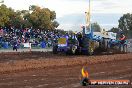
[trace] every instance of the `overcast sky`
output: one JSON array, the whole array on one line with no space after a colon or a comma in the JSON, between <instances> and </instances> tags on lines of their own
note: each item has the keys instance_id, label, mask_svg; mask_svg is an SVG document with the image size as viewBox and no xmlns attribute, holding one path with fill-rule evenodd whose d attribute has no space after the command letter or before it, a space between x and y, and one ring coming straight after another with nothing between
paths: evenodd
<instances>
[{"instance_id":1,"label":"overcast sky","mask_svg":"<svg viewBox=\"0 0 132 88\"><path fill-rule=\"evenodd\" d=\"M89 1L87 0L3 0L5 1L4 4L5 4L9 7L11 7L16 10L28 9L30 5L37 5L42 7L46 7L52 10L56 11L57 15L57 20L59 19L61 26L60 24L60 28L66 28L66 26L67 26L69 29L72 25L77 26L74 24L80 25L81 23L79 22L75 22L82 18L82 19L81 22L85 21L85 17L83 17L84 12L87 11L89 3ZM132 1L130 0L91 0L91 6L92 14L95 14L93 15L92 16L92 22L96 22L100 23L101 26L105 28L109 28L113 26L117 26L118 24L118 20L121 15L125 13L131 13L132 9ZM74 22L73 24L70 22L71 20L69 19L69 25L68 23L68 19L67 22L63 21L68 15L70 19L71 18L75 16L77 14L82 14L82 17L81 16L72 20L74 20ZM105 16L105 19L102 17ZM97 14L99 14L99 18L98 16ZM113 23L112 21L113 18ZM107 17L108 15L108 19ZM110 19L110 23L109 21ZM65 26L63 25L67 25Z\"/></svg>"}]
</instances>

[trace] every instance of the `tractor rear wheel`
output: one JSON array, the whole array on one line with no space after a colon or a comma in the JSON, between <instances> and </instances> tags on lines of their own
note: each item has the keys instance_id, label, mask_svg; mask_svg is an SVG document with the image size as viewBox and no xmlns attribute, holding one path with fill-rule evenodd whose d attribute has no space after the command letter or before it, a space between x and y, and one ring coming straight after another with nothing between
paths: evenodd
<instances>
[{"instance_id":1,"label":"tractor rear wheel","mask_svg":"<svg viewBox=\"0 0 132 88\"><path fill-rule=\"evenodd\" d=\"M94 41L89 41L88 53L89 55L93 55L94 53Z\"/></svg>"},{"instance_id":2,"label":"tractor rear wheel","mask_svg":"<svg viewBox=\"0 0 132 88\"><path fill-rule=\"evenodd\" d=\"M108 39L103 38L103 40L100 45L100 46L104 53L105 52L108 50Z\"/></svg>"},{"instance_id":3,"label":"tractor rear wheel","mask_svg":"<svg viewBox=\"0 0 132 88\"><path fill-rule=\"evenodd\" d=\"M58 46L53 46L53 54L57 54L58 53L57 50Z\"/></svg>"}]
</instances>

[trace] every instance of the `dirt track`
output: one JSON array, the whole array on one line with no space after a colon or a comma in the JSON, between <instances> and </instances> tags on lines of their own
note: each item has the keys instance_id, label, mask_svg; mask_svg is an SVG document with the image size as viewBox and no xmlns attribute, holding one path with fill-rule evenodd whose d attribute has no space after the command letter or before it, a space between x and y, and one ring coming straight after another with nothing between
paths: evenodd
<instances>
[{"instance_id":1,"label":"dirt track","mask_svg":"<svg viewBox=\"0 0 132 88\"><path fill-rule=\"evenodd\" d=\"M10 59L7 59L5 60L1 58L1 61L0 66L4 66L3 67L4 69L5 63L9 62L6 64L7 68L9 68L9 66L11 66L15 68L19 62L24 61L25 61L21 66L26 66L24 65L23 64L28 64L26 67L30 69L30 70L26 69L25 71L16 71L16 73L8 71L13 69L8 69L6 74L1 74L0 77L0 88L80 88L82 87L79 82L81 81L79 80L81 73L80 73L82 66L85 66L88 70L90 75L90 79L128 79L132 81L132 55L131 53L129 54L124 54L110 55L94 56L90 57L86 56L65 56L61 55L60 57L57 55L52 55L45 57L40 57L36 59L35 55L34 53L34 58L32 58L32 64L31 64L30 60L31 60L30 56L25 56L25 60L17 59L22 56L22 58L25 54L23 56L19 54L15 54L15 58L16 56L20 56L14 59L12 55L13 54L4 54L6 58L9 56L10 56L11 61L7 61ZM85 87L88 88L132 88L132 85L123 85L119 87L112 85L114 86L95 86ZM44 68L37 68L37 66L41 66ZM32 71L30 68L30 66L33 66ZM40 64L44 64L45 62L45 65L37 65ZM44 55L39 54L42 56ZM52 66L49 65L53 64L52 65ZM0 67L1 70L2 67ZM29 63L30 61L30 64L27 63ZM19 68L22 69L24 68ZM40 63L39 61L40 59Z\"/></svg>"}]
</instances>

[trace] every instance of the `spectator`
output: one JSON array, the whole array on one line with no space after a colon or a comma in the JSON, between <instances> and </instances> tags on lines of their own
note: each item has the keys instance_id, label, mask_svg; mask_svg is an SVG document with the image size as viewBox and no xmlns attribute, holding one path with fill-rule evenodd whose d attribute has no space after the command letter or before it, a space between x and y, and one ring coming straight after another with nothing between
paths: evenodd
<instances>
[{"instance_id":1,"label":"spectator","mask_svg":"<svg viewBox=\"0 0 132 88\"><path fill-rule=\"evenodd\" d=\"M13 46L13 51L16 50L17 51L18 46L17 41L14 41Z\"/></svg>"},{"instance_id":2,"label":"spectator","mask_svg":"<svg viewBox=\"0 0 132 88\"><path fill-rule=\"evenodd\" d=\"M6 42L11 46L14 48L12 49L17 51L18 46L22 44L20 43L27 43L31 41L32 40L34 40L34 43L36 46L41 45L42 42L42 45L47 45L49 47L51 47L52 46L54 41L55 41L61 36L63 35L59 32L55 30L56 31L49 31L51 30L43 31L41 29L37 29L29 28L20 29L13 27L8 28L10 27L4 27L2 28L1 26L0 31L0 42L1 46L4 42ZM45 44L44 43L45 41Z\"/></svg>"}]
</instances>

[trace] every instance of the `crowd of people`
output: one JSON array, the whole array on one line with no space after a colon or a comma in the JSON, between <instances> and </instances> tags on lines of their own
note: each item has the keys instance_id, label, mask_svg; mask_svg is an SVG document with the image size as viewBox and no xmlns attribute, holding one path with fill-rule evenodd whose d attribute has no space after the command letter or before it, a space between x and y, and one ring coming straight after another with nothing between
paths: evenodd
<instances>
[{"instance_id":1,"label":"crowd of people","mask_svg":"<svg viewBox=\"0 0 132 88\"><path fill-rule=\"evenodd\" d=\"M0 48L7 48L12 47L17 48L15 47L20 48L22 48L20 47L24 44L22 43L29 43L33 44L31 45L35 47L39 46L43 48L47 47L51 47L53 45L53 41L57 39L62 33L60 31L56 30L44 30L29 28L19 29L11 27L12 28L2 27L0 29Z\"/></svg>"}]
</instances>

